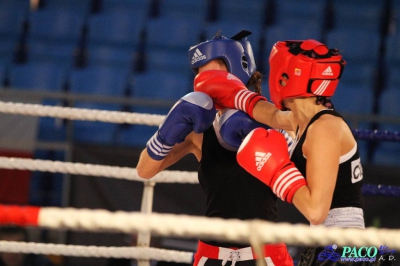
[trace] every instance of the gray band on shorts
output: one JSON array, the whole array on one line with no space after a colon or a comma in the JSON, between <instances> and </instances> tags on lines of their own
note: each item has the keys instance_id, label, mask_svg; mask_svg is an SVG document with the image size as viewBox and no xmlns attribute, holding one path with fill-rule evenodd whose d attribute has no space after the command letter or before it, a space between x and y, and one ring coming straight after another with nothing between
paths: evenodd
<instances>
[{"instance_id":1,"label":"gray band on shorts","mask_svg":"<svg viewBox=\"0 0 400 266\"><path fill-rule=\"evenodd\" d=\"M361 208L353 207L346 207L342 208L336 208L330 210L327 217L323 223L317 226L333 227L352 228L358 228L365 229L365 225L363 211Z\"/></svg>"}]
</instances>

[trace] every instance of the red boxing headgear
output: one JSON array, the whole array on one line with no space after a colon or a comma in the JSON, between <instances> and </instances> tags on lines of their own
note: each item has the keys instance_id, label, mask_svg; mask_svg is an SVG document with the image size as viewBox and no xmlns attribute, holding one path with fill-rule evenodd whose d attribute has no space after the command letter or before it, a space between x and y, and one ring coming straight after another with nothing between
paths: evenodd
<instances>
[{"instance_id":1,"label":"red boxing headgear","mask_svg":"<svg viewBox=\"0 0 400 266\"><path fill-rule=\"evenodd\" d=\"M346 63L342 58L337 49L330 49L325 45L315 40L290 41L278 41L273 47L269 59L270 68L269 77L269 86L271 101L281 110L285 109L282 103L283 99L295 97L332 96L334 93L343 70Z\"/></svg>"}]
</instances>

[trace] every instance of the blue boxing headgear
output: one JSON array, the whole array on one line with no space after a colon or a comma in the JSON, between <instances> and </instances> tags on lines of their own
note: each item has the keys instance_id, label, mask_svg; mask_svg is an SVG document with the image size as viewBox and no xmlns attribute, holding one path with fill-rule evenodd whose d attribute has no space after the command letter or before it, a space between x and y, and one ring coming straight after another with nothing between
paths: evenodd
<instances>
[{"instance_id":1,"label":"blue boxing headgear","mask_svg":"<svg viewBox=\"0 0 400 266\"><path fill-rule=\"evenodd\" d=\"M231 38L227 38L223 36L216 36L211 40L203 42L191 47L188 52L188 57L191 69L197 75L197 69L202 66L215 59L222 59L225 63L227 65L228 71L237 77L246 85L252 75L256 70L256 66L252 48L250 43L246 37L252 33L244 30L240 32Z\"/></svg>"}]
</instances>

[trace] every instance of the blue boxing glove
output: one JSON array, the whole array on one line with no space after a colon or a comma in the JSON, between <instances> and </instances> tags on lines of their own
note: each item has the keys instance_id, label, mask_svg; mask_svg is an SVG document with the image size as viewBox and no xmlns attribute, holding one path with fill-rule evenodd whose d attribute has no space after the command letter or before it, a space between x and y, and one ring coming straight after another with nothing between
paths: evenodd
<instances>
[{"instance_id":1,"label":"blue boxing glove","mask_svg":"<svg viewBox=\"0 0 400 266\"><path fill-rule=\"evenodd\" d=\"M249 115L242 111L234 109L227 109L220 117L218 123L220 126L219 130L219 134L223 141L233 148L232 150L237 150L241 144L243 139L246 137L249 132L256 128L261 127L267 129L271 128L263 124L258 122L250 117ZM222 147L224 145L221 143Z\"/></svg>"},{"instance_id":2,"label":"blue boxing glove","mask_svg":"<svg viewBox=\"0 0 400 266\"><path fill-rule=\"evenodd\" d=\"M191 132L202 133L210 126L215 118L216 110L214 106L213 101L207 94L200 92L193 92L186 95L176 102L169 112L157 131L147 143L147 151L150 157L156 160L161 160L165 158L175 144L183 142L187 135Z\"/></svg>"}]
</instances>

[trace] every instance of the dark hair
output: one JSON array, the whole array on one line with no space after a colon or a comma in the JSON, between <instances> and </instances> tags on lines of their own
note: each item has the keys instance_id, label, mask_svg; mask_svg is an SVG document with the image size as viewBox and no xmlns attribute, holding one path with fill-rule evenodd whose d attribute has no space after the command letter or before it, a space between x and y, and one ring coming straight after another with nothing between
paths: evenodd
<instances>
[{"instance_id":1,"label":"dark hair","mask_svg":"<svg viewBox=\"0 0 400 266\"><path fill-rule=\"evenodd\" d=\"M261 85L263 80L263 76L259 71L255 71L251 77L250 78L246 86L251 90L252 90L257 93L260 94L262 93L262 90Z\"/></svg>"},{"instance_id":2,"label":"dark hair","mask_svg":"<svg viewBox=\"0 0 400 266\"><path fill-rule=\"evenodd\" d=\"M316 104L321 104L330 109L333 109L334 107L333 103L331 102L330 97L322 96L317 96L316 100Z\"/></svg>"}]
</instances>

